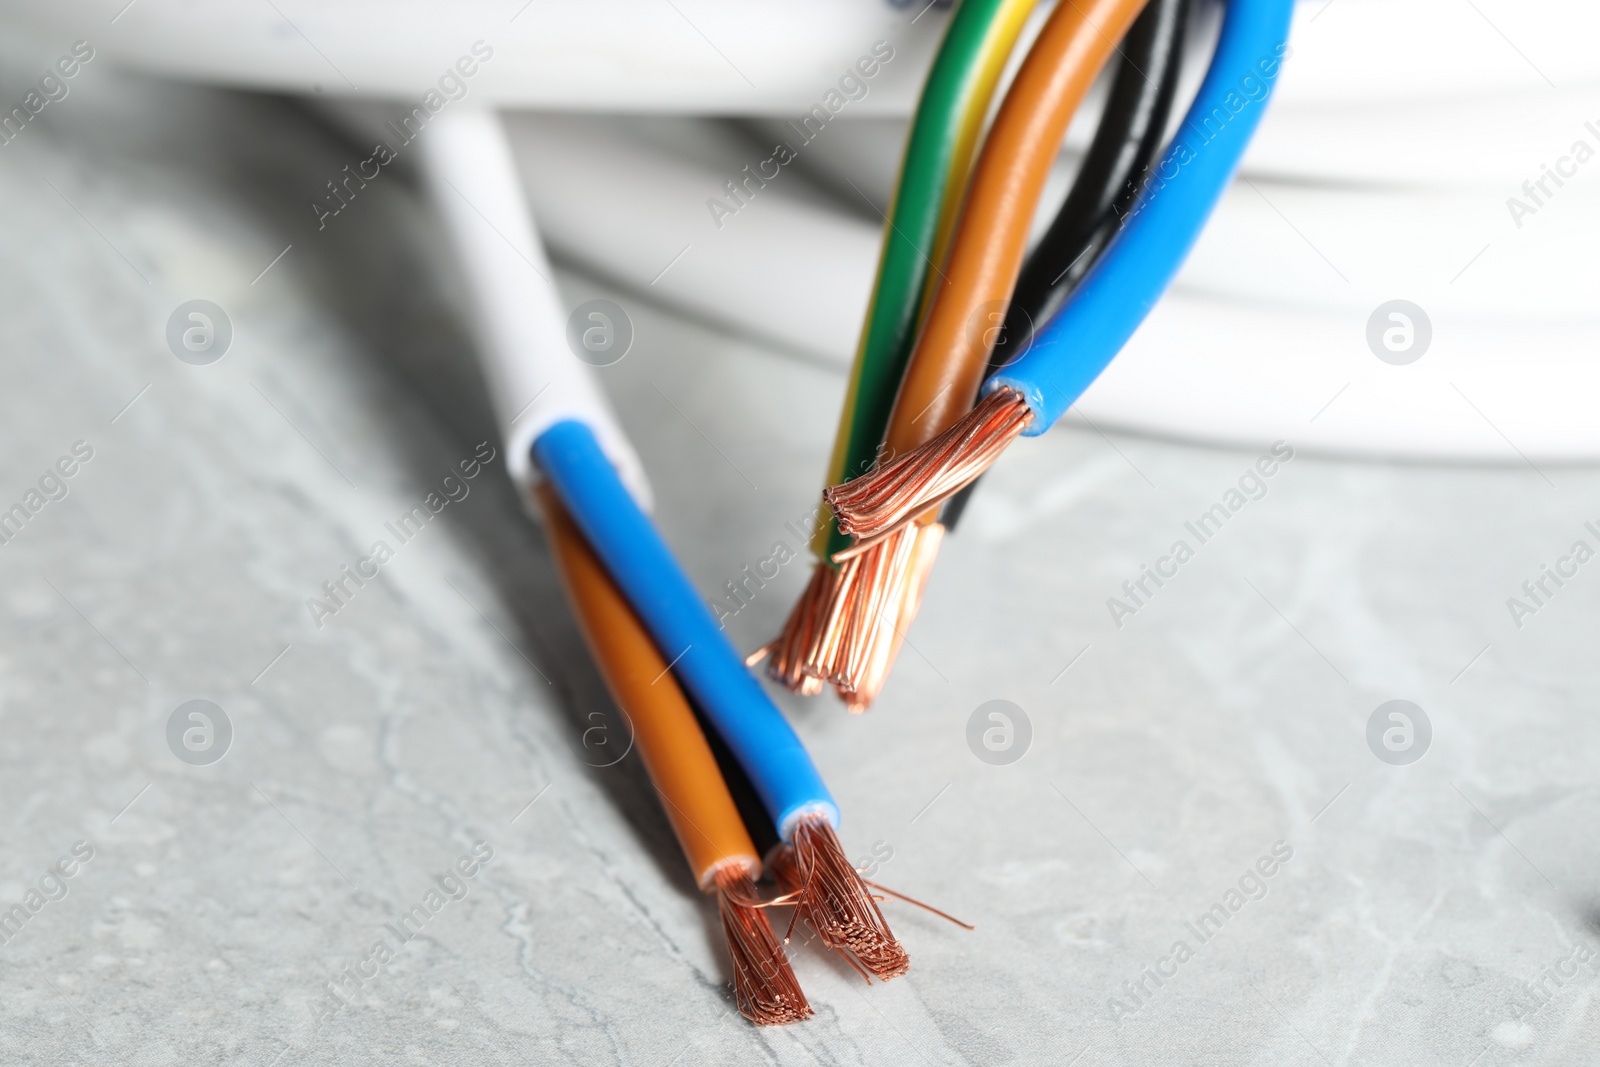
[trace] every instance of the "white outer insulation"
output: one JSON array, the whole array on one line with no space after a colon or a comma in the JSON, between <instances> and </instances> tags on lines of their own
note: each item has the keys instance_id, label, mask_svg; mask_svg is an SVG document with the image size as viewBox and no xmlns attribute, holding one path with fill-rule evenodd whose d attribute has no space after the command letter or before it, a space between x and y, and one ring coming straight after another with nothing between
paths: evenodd
<instances>
[{"instance_id":1,"label":"white outer insulation","mask_svg":"<svg viewBox=\"0 0 1600 1067\"><path fill-rule=\"evenodd\" d=\"M472 79L471 100L481 105L690 114L796 116L816 103L850 62L881 38L903 51L859 110L862 114L910 115L949 13L926 3L891 0L522 0L304 0L244 4L235 0L137 0L106 30L93 30L83 4L0 0L0 33L49 47L88 35L109 63L186 79L337 97L388 97L415 102L475 40L494 48L494 58ZM1592 46L1600 32L1600 4L1567 0L1300 0L1292 33L1301 73L1298 86L1282 86L1282 105L1369 103L1385 108L1432 100L1597 87L1600 77Z\"/></svg>"},{"instance_id":2,"label":"white outer insulation","mask_svg":"<svg viewBox=\"0 0 1600 1067\"><path fill-rule=\"evenodd\" d=\"M478 355L490 387L505 449L508 470L517 485L526 487L540 480L530 458L531 443L552 424L570 418L588 423L634 497L648 510L652 500L642 466L586 365L567 346L566 312L553 285L553 274L537 234L501 121L493 111L448 109L435 116L417 141L420 170L451 234L470 292Z\"/></svg>"}]
</instances>

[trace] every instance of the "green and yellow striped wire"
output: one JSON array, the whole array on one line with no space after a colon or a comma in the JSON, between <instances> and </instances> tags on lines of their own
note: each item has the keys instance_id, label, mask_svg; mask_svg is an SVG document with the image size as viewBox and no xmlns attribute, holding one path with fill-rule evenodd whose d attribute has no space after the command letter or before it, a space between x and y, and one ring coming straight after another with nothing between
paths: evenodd
<instances>
[{"instance_id":1,"label":"green and yellow striped wire","mask_svg":"<svg viewBox=\"0 0 1600 1067\"><path fill-rule=\"evenodd\" d=\"M952 17L920 99L907 142L896 194L888 212L877 277L869 304L828 471L828 485L837 484L867 471L876 457L918 329L960 214L961 204L995 90L1035 0L962 0ZM812 549L825 561L849 543L825 509L813 540Z\"/></svg>"}]
</instances>

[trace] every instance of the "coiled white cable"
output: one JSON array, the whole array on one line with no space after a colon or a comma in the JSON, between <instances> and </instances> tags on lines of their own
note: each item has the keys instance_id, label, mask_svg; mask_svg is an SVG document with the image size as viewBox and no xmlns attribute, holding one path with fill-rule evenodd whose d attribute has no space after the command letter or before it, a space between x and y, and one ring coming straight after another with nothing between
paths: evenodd
<instances>
[{"instance_id":1,"label":"coiled white cable","mask_svg":"<svg viewBox=\"0 0 1600 1067\"><path fill-rule=\"evenodd\" d=\"M1100 424L1231 441L1270 435L1341 452L1505 458L1600 457L1592 250L1600 239L1600 159L1575 150L1600 153L1600 5L1572 0L1304 0L1298 5L1281 87L1240 173L1171 292L1082 403ZM941 10L859 0L703 0L684 12L651 0L551 0L508 12L489 0L467 0L403 17L375 0L328 0L299 23L315 50L274 11L212 0L140 0L95 45L107 61L175 76L309 93L386 96L416 104L476 41L494 52L421 140L432 158L457 108L481 105L761 117L780 129L819 102L851 61L883 36L897 57L791 168L822 173L844 196L844 210L791 195L790 168L717 229L705 205L756 151L743 160L662 150L608 118L516 120L513 138L554 248L589 269L691 313L847 363L870 285L879 227L869 207L851 201L847 180L881 209L900 143L890 127L858 137L845 125L866 117L908 115L944 22ZM1432 346L1410 365L1387 363L1367 342L1368 319L1395 298L1413 302L1431 318ZM0 0L0 22L8 36L51 43L77 36L81 20L74 6ZM1084 142L1091 125L1075 124L1067 146Z\"/></svg>"}]
</instances>

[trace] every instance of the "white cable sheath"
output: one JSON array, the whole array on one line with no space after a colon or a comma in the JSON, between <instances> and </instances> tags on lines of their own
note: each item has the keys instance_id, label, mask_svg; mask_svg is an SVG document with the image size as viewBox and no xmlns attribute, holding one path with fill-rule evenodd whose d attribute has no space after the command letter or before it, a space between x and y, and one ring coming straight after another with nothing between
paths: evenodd
<instances>
[{"instance_id":1,"label":"white cable sheath","mask_svg":"<svg viewBox=\"0 0 1600 1067\"><path fill-rule=\"evenodd\" d=\"M419 104L429 90L455 101L463 91L475 105L693 114L801 114L818 103L877 41L892 40L897 55L854 109L866 113L909 114L944 27L946 10L894 0L308 0L247 3L233 0L120 0L103 14L80 3L0 0L0 34L51 48L87 36L107 63L191 80L338 98L374 97Z\"/></svg>"},{"instance_id":2,"label":"white cable sheath","mask_svg":"<svg viewBox=\"0 0 1600 1067\"><path fill-rule=\"evenodd\" d=\"M493 54L469 80L470 99L481 105L686 114L797 117L819 101L848 67L878 39L891 41L898 55L857 109L859 114L910 115L949 13L924 0L537 0L319 0L315 3L241 3L236 0L137 0L106 31L90 33L84 4L0 0L0 33L53 46L88 35L106 62L193 80L339 97L376 96L416 102L450 73L475 43ZM1385 108L1442 99L1588 87L1600 82L1593 44L1600 35L1600 4L1573 0L1301 0L1292 33L1300 84L1281 87L1281 104L1370 102Z\"/></svg>"},{"instance_id":3,"label":"white cable sheath","mask_svg":"<svg viewBox=\"0 0 1600 1067\"><path fill-rule=\"evenodd\" d=\"M489 111L456 108L436 114L417 141L420 170L450 232L470 291L479 356L492 392L510 474L520 486L539 480L530 458L531 443L550 425L570 417L587 423L641 506L650 507L650 493L640 462L592 377L591 369L569 349L566 334L567 315L553 285L553 274L537 236L499 116Z\"/></svg>"}]
</instances>

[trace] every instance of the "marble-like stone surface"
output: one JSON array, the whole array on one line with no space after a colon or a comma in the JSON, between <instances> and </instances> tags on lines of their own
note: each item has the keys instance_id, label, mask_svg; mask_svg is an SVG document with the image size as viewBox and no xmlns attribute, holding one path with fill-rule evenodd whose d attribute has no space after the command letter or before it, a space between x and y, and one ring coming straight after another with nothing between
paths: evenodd
<instances>
[{"instance_id":1,"label":"marble-like stone surface","mask_svg":"<svg viewBox=\"0 0 1600 1067\"><path fill-rule=\"evenodd\" d=\"M355 154L307 113L280 100L109 81L55 105L0 157L0 506L9 507L80 439L94 455L0 553L0 907L19 903L42 879L55 895L0 947L0 1058L35 1064L689 1063L972 1064L1584 1064L1600 1036L1595 776L1599 563L1586 564L1518 629L1505 601L1600 522L1600 472L1584 467L1378 465L1296 455L1205 545L1183 527L1232 488L1258 455L1099 432L1080 418L1006 456L948 547L881 706L854 720L830 702L782 699L844 806L846 847L882 857L878 878L976 923L970 934L901 904L887 908L914 961L909 977L872 988L807 946L795 962L818 1016L803 1026L759 1032L733 1014L714 908L695 891L635 755L605 768L579 738L606 701L560 597L539 531L525 519L497 461L318 629L305 605L490 433L444 244L403 169L387 172L319 233L305 202ZM603 374L656 484L661 526L708 597L810 510L843 385L840 373L681 321L642 298L567 274L566 297L610 296L635 318L634 352ZM324 991L474 847L493 859L336 1013ZM227 357L207 367L178 362L163 338L173 308L198 296L223 306L235 329ZM1420 762L1390 767L1368 750L1368 716L1396 697L1425 708L1434 734ZM167 719L188 699L214 700L233 723L225 758L191 767L168 750ZM1019 704L1033 727L1024 758L992 767L967 748L968 716L992 698ZM728 624L741 648L771 635L805 576L794 563ZM1119 629L1105 602L1183 537L1196 554ZM78 844L93 857L60 883L44 875ZM1219 903L1227 921L1204 942L1188 926ZM1276 848L1271 878L1245 875Z\"/></svg>"}]
</instances>

